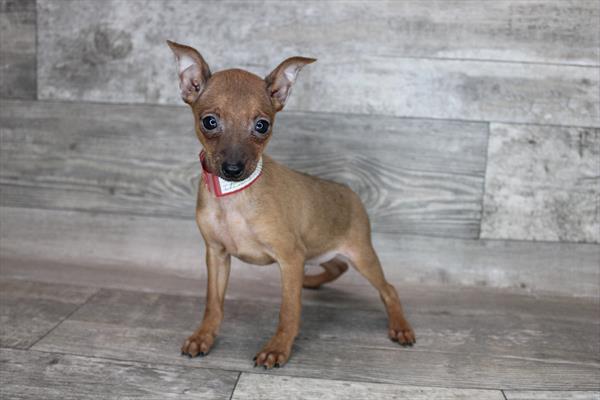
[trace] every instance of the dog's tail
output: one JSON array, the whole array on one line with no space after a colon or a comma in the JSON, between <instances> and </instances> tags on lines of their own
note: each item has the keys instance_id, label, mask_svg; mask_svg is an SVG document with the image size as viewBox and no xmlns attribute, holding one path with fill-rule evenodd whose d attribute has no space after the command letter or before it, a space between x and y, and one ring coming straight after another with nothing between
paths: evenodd
<instances>
[{"instance_id":1,"label":"dog's tail","mask_svg":"<svg viewBox=\"0 0 600 400\"><path fill-rule=\"evenodd\" d=\"M326 271L316 275L305 275L303 282L303 287L309 289L318 289L322 284L330 282L336 279L345 272L348 268L348 264L345 262L338 259L333 259L333 260L320 264Z\"/></svg>"}]
</instances>

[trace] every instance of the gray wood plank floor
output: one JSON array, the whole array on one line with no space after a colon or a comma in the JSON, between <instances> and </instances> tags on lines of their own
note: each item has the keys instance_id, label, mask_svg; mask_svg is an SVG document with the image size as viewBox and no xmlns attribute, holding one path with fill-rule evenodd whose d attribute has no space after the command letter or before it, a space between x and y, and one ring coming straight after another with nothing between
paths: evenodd
<instances>
[{"instance_id":1,"label":"gray wood plank floor","mask_svg":"<svg viewBox=\"0 0 600 400\"><path fill-rule=\"evenodd\" d=\"M276 289L246 282L238 286L234 298L226 301L224 326L214 348L207 357L191 359L179 355L179 346L200 320L203 301L200 287L197 296L61 285L8 278L3 271L1 280L4 296L15 300L2 302L3 314L3 325L22 325L16 311L33 316L30 326L55 314L55 302L42 309L30 300L59 298L76 303L75 310L64 320L57 320L25 338L28 342L37 341L29 350L7 349L2 351L2 394L8 397L35 398L46 388L54 399L65 393L86 399L104 391L104 398L142 397L147 398L167 398L185 395L191 398L229 398L240 373L233 399L264 398L268 399L293 398L319 399L347 398L348 393L359 393L369 398L502 399L501 389L514 399L594 398L599 390L600 358L598 351L600 328L597 300L559 297L533 297L492 290L439 288L413 286L401 291L407 312L417 332L419 342L413 349L404 349L386 339L386 315L375 293L358 286L340 286L305 292L302 327L291 360L284 368L268 371L253 368L251 358L272 333L276 325L279 297ZM11 348L15 342L3 342L2 347ZM117 273L110 277L114 282L120 279Z\"/></svg>"},{"instance_id":2,"label":"gray wood plank floor","mask_svg":"<svg viewBox=\"0 0 600 400\"><path fill-rule=\"evenodd\" d=\"M506 400L600 400L600 392L596 391L543 391L545 390L537 391L518 391L510 390L504 392Z\"/></svg>"},{"instance_id":3,"label":"gray wood plank floor","mask_svg":"<svg viewBox=\"0 0 600 400\"><path fill-rule=\"evenodd\" d=\"M443 399L448 400L504 400L501 391L495 390L434 388L412 386L406 386L387 384L363 383L325 379L317 379L251 374L243 373L237 385L232 400L252 400L256 399L275 400L293 400L316 399L324 400L345 399L377 400L386 399L439 400Z\"/></svg>"},{"instance_id":4,"label":"gray wood plank floor","mask_svg":"<svg viewBox=\"0 0 600 400\"><path fill-rule=\"evenodd\" d=\"M69 285L0 281L0 346L25 349L30 347L59 323L73 312L94 293L97 289Z\"/></svg>"},{"instance_id":5,"label":"gray wood plank floor","mask_svg":"<svg viewBox=\"0 0 600 400\"><path fill-rule=\"evenodd\" d=\"M155 365L124 361L96 359L71 355L7 349L0 349L0 380L2 384L0 395L3 399L29 399L33 400L76 399L141 399L156 400L184 398L188 399L229 400L239 373L228 371L178 367L165 365Z\"/></svg>"}]
</instances>

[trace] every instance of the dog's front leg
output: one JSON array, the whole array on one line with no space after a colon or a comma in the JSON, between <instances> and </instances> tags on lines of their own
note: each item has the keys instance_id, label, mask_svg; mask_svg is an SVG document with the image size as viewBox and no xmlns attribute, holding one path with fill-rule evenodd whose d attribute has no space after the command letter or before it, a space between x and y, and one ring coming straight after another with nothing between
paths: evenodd
<instances>
[{"instance_id":1,"label":"dog's front leg","mask_svg":"<svg viewBox=\"0 0 600 400\"><path fill-rule=\"evenodd\" d=\"M220 327L223 318L225 291L226 293L230 270L230 264L231 256L221 247L211 247L207 242L206 247L207 281L207 293L204 316L201 324L195 332L187 339L182 347L182 353L194 357L198 355L205 355L209 351L213 344Z\"/></svg>"},{"instance_id":2,"label":"dog's front leg","mask_svg":"<svg viewBox=\"0 0 600 400\"><path fill-rule=\"evenodd\" d=\"M285 364L291 355L291 350L294 340L298 333L300 325L301 311L301 295L304 272L304 258L299 256L293 256L279 262L281 274L282 292L282 302L279 317L279 324L276 333L255 357L255 366L262 366L265 368L279 367Z\"/></svg>"}]
</instances>

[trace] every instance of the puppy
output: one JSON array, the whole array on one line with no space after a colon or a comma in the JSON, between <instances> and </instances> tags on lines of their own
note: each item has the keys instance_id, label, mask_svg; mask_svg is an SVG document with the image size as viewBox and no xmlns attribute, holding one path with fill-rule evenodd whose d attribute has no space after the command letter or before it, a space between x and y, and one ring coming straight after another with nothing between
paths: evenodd
<instances>
[{"instance_id":1,"label":"puppy","mask_svg":"<svg viewBox=\"0 0 600 400\"><path fill-rule=\"evenodd\" d=\"M273 133L276 113L283 109L300 70L315 59L300 57L287 58L264 79L244 70L230 69L213 73L199 52L191 47L167 41L177 61L181 97L191 108L195 123L195 132L204 149L201 154L202 176L197 199L196 219L206 246L207 281L207 296L202 323L183 345L182 353L192 357L207 354L213 345L223 318L223 307L230 269L231 256L251 264L262 265L277 263L280 267L282 286L282 299L277 330L273 336L255 356L255 365L269 368L283 366L290 357L292 345L300 326L302 288L316 288L339 277L350 265L357 269L379 292L387 312L389 323L388 337L403 345L415 344L415 335L404 315L396 289L386 281L378 258L372 246L369 219L359 197L346 186L307 175L287 168L263 153ZM304 270L305 264L319 264L324 270L321 274L306 276Z\"/></svg>"}]
</instances>

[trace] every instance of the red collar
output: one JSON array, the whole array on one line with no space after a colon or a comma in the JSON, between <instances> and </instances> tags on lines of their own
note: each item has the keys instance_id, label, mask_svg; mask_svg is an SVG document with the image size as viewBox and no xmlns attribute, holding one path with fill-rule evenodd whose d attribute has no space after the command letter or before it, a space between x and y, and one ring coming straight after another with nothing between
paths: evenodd
<instances>
[{"instance_id":1,"label":"red collar","mask_svg":"<svg viewBox=\"0 0 600 400\"><path fill-rule=\"evenodd\" d=\"M261 157L253 173L247 178L241 181L228 181L218 176L211 173L206 169L205 162L205 153L203 149L199 155L203 180L208 190L217 197L222 197L242 191L250 186L261 176L262 172L263 161Z\"/></svg>"}]
</instances>

